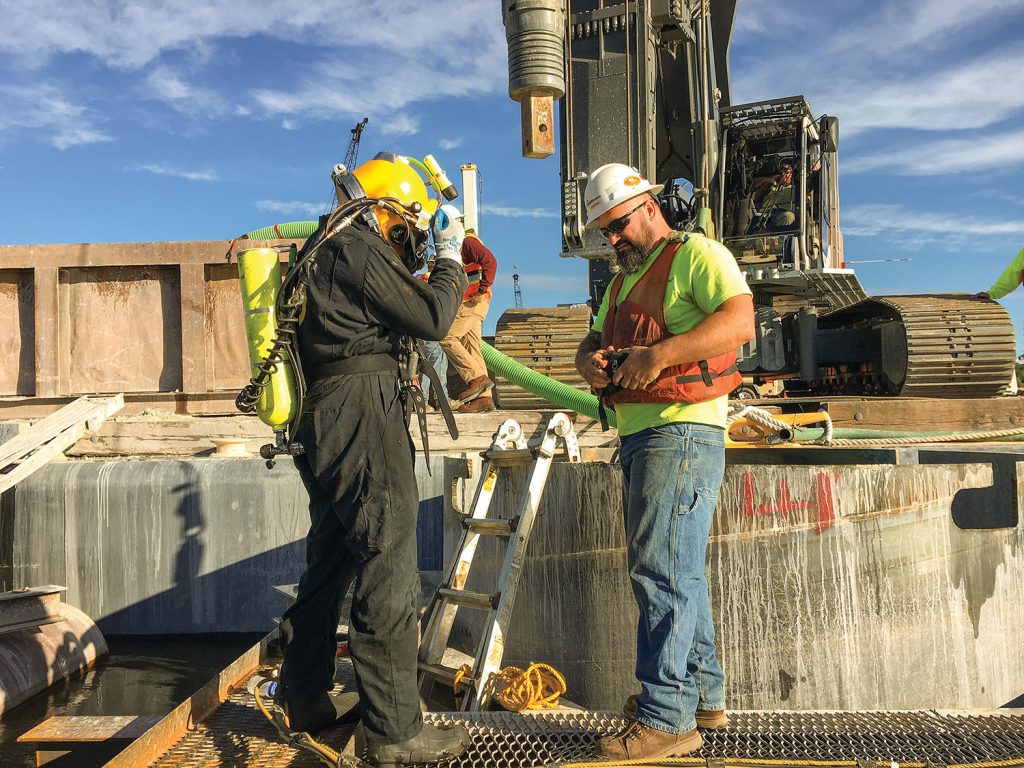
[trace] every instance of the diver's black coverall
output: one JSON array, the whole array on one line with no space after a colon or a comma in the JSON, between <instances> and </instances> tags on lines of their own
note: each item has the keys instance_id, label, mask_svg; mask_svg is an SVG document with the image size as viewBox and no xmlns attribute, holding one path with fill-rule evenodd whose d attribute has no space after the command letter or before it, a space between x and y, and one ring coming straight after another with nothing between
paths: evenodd
<instances>
[{"instance_id":1,"label":"diver's black coverall","mask_svg":"<svg viewBox=\"0 0 1024 768\"><path fill-rule=\"evenodd\" d=\"M460 261L440 259L427 282L412 276L384 240L355 224L335 236L316 253L298 340L308 388L306 408L296 435L306 453L294 459L310 498L311 526L306 540L307 564L299 583L296 603L284 613L281 629L286 651L280 677L284 699L313 697L333 688L336 631L342 599L355 579L350 626L350 645L368 740L393 744L414 737L422 727L417 681L417 624L414 603L418 589L416 531L418 501L413 451L396 362L393 369L330 376L330 363L358 356L397 353L402 335L435 341L445 337L468 283Z\"/></svg>"}]
</instances>

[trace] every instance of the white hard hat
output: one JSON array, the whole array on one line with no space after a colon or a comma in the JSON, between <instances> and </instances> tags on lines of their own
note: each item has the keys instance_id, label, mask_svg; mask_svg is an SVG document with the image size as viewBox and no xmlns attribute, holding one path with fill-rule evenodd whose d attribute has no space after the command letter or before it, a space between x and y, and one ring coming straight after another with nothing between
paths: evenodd
<instances>
[{"instance_id":1,"label":"white hard hat","mask_svg":"<svg viewBox=\"0 0 1024 768\"><path fill-rule=\"evenodd\" d=\"M587 215L586 229L594 227L598 219L610 209L627 200L645 193L655 195L663 189L663 184L652 184L635 168L619 163L610 163L597 168L590 176L584 194L584 202Z\"/></svg>"}]
</instances>

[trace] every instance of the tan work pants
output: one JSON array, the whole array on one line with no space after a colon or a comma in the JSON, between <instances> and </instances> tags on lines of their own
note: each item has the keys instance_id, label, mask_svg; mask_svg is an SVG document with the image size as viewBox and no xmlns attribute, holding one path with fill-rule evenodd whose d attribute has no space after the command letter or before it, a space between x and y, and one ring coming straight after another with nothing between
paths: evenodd
<instances>
[{"instance_id":1,"label":"tan work pants","mask_svg":"<svg viewBox=\"0 0 1024 768\"><path fill-rule=\"evenodd\" d=\"M481 353L481 342L482 324L489 307L490 297L480 299L475 304L463 303L460 307L447 336L440 343L448 359L464 382L468 383L474 379L487 375L487 369Z\"/></svg>"}]
</instances>

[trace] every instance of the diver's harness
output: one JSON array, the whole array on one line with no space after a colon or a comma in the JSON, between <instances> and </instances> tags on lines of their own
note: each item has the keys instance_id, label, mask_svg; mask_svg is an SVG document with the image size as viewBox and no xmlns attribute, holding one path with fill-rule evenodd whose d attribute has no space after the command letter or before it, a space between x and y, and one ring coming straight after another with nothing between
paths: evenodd
<instances>
[{"instance_id":1,"label":"diver's harness","mask_svg":"<svg viewBox=\"0 0 1024 768\"><path fill-rule=\"evenodd\" d=\"M290 263L274 307L278 329L271 346L255 374L236 396L235 407L243 413L252 413L286 353L293 367L297 401L294 415L286 429L277 433L275 443L263 445L259 453L271 469L278 455L302 455L305 449L294 439L305 410L306 383L297 342L297 334L313 270L313 258L323 244L359 219L366 220L373 207L381 207L405 219L410 212L418 214L418 203L409 208L395 198L368 198L364 197L341 204L331 213L298 253L292 244ZM355 356L322 364L315 371L314 380L345 374L398 371L401 394L408 418L410 405L416 413L424 452L429 472L429 441L426 417L426 400L414 372L418 368L428 376L437 393L443 392L438 375L418 344L408 337L401 337L396 354L382 353ZM459 433L447 399L439 396L438 403L450 435L456 440ZM409 269L385 249L385 258L394 269Z\"/></svg>"}]
</instances>

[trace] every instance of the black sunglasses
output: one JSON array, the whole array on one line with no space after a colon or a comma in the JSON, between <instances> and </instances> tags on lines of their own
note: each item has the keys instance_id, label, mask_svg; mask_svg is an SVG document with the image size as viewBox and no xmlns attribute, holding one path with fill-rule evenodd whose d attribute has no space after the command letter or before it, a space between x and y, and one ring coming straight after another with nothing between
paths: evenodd
<instances>
[{"instance_id":1,"label":"black sunglasses","mask_svg":"<svg viewBox=\"0 0 1024 768\"><path fill-rule=\"evenodd\" d=\"M630 216L640 208L644 206L648 201L644 200L624 215L613 220L605 227L599 227L600 234L607 239L610 234L621 234L628 225Z\"/></svg>"}]
</instances>

